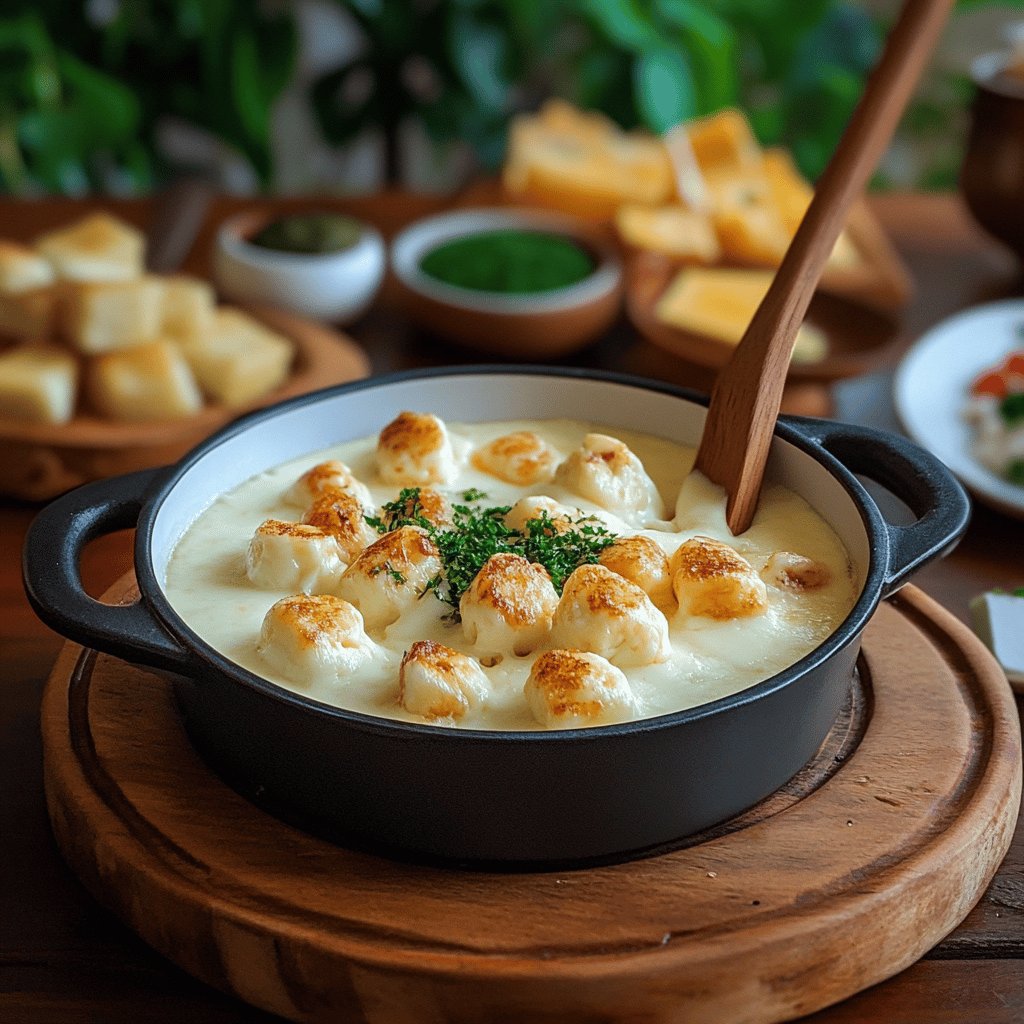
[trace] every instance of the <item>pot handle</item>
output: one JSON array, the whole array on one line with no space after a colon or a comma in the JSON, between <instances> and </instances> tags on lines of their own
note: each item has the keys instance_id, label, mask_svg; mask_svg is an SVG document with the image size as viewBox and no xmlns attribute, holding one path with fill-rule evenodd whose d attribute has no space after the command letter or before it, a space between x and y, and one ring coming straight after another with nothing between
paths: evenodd
<instances>
[{"instance_id":1,"label":"pot handle","mask_svg":"<svg viewBox=\"0 0 1024 1024\"><path fill-rule=\"evenodd\" d=\"M917 517L917 521L908 526L886 525L890 542L889 562L882 590L883 598L895 592L924 564L947 553L956 546L969 522L971 507L966 491L938 458L903 437L871 428L842 422L794 417L786 419L806 437L814 441L851 471L877 482L906 504Z\"/></svg>"},{"instance_id":2,"label":"pot handle","mask_svg":"<svg viewBox=\"0 0 1024 1024\"><path fill-rule=\"evenodd\" d=\"M23 580L29 602L42 620L63 635L83 645L156 668L188 675L194 668L190 656L171 639L142 600L129 605L106 605L89 596L83 588L78 564L84 547L96 537L135 526L151 485L164 470L149 469L81 486L56 500L39 512L28 530L23 555Z\"/></svg>"}]
</instances>

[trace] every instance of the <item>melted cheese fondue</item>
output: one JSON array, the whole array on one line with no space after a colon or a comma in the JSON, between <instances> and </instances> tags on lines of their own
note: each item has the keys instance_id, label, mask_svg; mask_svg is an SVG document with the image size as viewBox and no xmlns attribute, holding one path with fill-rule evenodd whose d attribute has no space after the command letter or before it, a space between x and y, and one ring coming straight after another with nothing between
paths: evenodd
<instances>
[{"instance_id":1,"label":"melted cheese fondue","mask_svg":"<svg viewBox=\"0 0 1024 1024\"><path fill-rule=\"evenodd\" d=\"M173 607L196 633L232 661L279 685L326 703L378 716L468 728L515 730L591 725L654 716L709 702L767 678L810 652L836 628L854 605L860 582L838 537L802 498L779 486L767 486L751 529L734 539L725 522L723 493L691 469L694 451L656 437L617 430L611 439L596 425L570 421L445 424L433 417L406 413L380 434L312 454L250 479L210 504L178 542L167 571L166 592ZM526 532L543 509L561 532L587 515L622 541L601 553L601 564L577 568L558 595L545 569L517 555L496 555L464 591L460 616L436 596L440 559L427 530L410 527L382 536L381 508L407 486L423 488L422 515L443 521L446 503L461 504L469 490L473 507L513 506L504 521ZM323 471L302 477L325 460L341 460L351 474Z\"/></svg>"}]
</instances>

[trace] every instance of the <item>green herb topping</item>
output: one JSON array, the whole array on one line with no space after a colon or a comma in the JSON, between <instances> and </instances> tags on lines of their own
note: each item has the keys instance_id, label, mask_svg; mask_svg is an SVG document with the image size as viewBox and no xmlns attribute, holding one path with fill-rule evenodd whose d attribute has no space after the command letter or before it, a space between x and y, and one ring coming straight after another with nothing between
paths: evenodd
<instances>
[{"instance_id":1,"label":"green herb topping","mask_svg":"<svg viewBox=\"0 0 1024 1024\"><path fill-rule=\"evenodd\" d=\"M460 599L489 557L499 553L518 554L546 568L557 592L561 593L565 580L579 565L596 563L602 550L614 541L616 535L607 530L595 516L584 516L571 521L571 529L566 529L560 520L557 524L546 511L525 523L522 531L507 527L504 518L512 506L475 507L469 504L454 504L451 524L437 526L423 516L419 501L420 488L405 488L395 501L384 504L381 517L366 517L366 521L382 535L405 526L416 526L426 531L438 549L443 565L442 573L428 581L420 596L430 592L454 609L453 615L457 618ZM467 503L477 503L487 496L478 490L468 490L462 496Z\"/></svg>"},{"instance_id":2,"label":"green herb topping","mask_svg":"<svg viewBox=\"0 0 1024 1024\"><path fill-rule=\"evenodd\" d=\"M999 408L1000 415L1007 424L1012 426L1024 420L1024 392L1018 392L1008 395L1002 399Z\"/></svg>"}]
</instances>

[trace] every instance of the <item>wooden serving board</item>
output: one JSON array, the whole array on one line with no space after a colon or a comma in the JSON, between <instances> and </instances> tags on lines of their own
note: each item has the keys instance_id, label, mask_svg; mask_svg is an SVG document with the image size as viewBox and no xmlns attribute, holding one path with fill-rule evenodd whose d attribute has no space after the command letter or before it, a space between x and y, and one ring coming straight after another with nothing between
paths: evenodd
<instances>
[{"instance_id":1,"label":"wooden serving board","mask_svg":"<svg viewBox=\"0 0 1024 1024\"><path fill-rule=\"evenodd\" d=\"M1021 764L1019 725L1012 696L996 663L966 627L914 588L907 587L872 619L848 707L817 757L787 787L751 811L667 854L609 867L535 874L493 874L403 864L338 848L284 825L247 803L209 772L187 742L167 683L141 669L67 644L48 683L42 713L47 798L54 832L66 858L92 892L158 950L206 982L291 1020L405 1024L617 1021L756 1024L794 1018L844 998L907 967L961 921L980 896L1008 847L1018 812ZM124 580L113 596L130 594Z\"/></svg>"},{"instance_id":2,"label":"wooden serving board","mask_svg":"<svg viewBox=\"0 0 1024 1024\"><path fill-rule=\"evenodd\" d=\"M120 422L81 412L66 424L37 424L0 418L0 439L6 455L0 462L0 494L36 501L46 500L85 482L173 462L207 437L241 414L311 391L367 376L371 367L364 351L346 335L316 322L269 306L250 306L245 309L295 344L295 358L289 378L282 386L246 408L232 409L209 403L193 417L147 422Z\"/></svg>"}]
</instances>

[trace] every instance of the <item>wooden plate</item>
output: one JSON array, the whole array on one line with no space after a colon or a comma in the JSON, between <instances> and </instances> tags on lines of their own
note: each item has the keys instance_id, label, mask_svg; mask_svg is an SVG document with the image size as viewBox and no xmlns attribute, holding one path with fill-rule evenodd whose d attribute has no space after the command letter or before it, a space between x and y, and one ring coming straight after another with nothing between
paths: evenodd
<instances>
[{"instance_id":1,"label":"wooden plate","mask_svg":"<svg viewBox=\"0 0 1024 1024\"><path fill-rule=\"evenodd\" d=\"M868 372L878 365L900 337L899 325L894 317L843 298L820 291L813 297L806 320L825 334L829 352L821 359L813 362L790 364L789 380L824 383ZM679 269L678 265L658 254L642 253L632 258L627 269L626 305L631 322L648 341L675 356L697 365L718 369L726 364L736 347L718 339L686 331L663 322L655 313L656 304Z\"/></svg>"},{"instance_id":2,"label":"wooden plate","mask_svg":"<svg viewBox=\"0 0 1024 1024\"><path fill-rule=\"evenodd\" d=\"M1010 843L1019 806L1021 758L1017 709L1000 668L967 627L909 585L870 621L849 705L814 761L777 793L750 811L671 852L626 864L575 871L497 874L412 865L342 849L289 827L252 806L209 771L187 741L168 681L144 670L67 644L47 684L41 716L48 809L62 853L87 887L154 947L201 980L294 1021L359 1021L368 1024L588 1024L605 1021L765 1024L802 1016L889 977L914 962L962 920L983 892ZM132 600L131 579L124 579L107 598Z\"/></svg>"},{"instance_id":3,"label":"wooden plate","mask_svg":"<svg viewBox=\"0 0 1024 1024\"><path fill-rule=\"evenodd\" d=\"M367 376L370 368L366 353L347 336L314 322L271 307L253 306L246 310L295 343L296 353L291 375L283 386L246 408L228 409L214 404L206 405L198 415L184 419L131 423L107 420L91 415L79 415L65 425L34 424L0 419L0 441L6 454L0 462L0 493L34 501L45 500L88 481L175 461L202 440L241 414L303 393Z\"/></svg>"}]
</instances>

